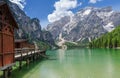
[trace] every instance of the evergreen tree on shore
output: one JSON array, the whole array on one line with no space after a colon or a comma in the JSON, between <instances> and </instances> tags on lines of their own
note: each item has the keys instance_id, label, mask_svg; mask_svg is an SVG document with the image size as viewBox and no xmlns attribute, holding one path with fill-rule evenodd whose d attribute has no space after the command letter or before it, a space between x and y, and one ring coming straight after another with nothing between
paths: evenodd
<instances>
[{"instance_id":1,"label":"evergreen tree on shore","mask_svg":"<svg viewBox=\"0 0 120 78\"><path fill-rule=\"evenodd\" d=\"M119 26L111 32L106 34L99 38L95 40L93 40L93 41L89 43L89 46L92 48L115 48L120 47L120 26Z\"/></svg>"}]
</instances>

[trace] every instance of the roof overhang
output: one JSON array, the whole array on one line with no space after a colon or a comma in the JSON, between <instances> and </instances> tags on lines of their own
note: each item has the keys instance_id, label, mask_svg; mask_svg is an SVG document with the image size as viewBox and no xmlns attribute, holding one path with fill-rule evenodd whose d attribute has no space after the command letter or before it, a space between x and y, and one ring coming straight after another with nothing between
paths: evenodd
<instances>
[{"instance_id":1,"label":"roof overhang","mask_svg":"<svg viewBox=\"0 0 120 78\"><path fill-rule=\"evenodd\" d=\"M1 0L0 3L0 7L5 5L5 7L6 5L10 14L11 16L12 14L13 20L13 21L15 25L14 24L15 28L19 29L17 28L19 28L17 23L15 19L9 6L5 0Z\"/></svg>"}]
</instances>

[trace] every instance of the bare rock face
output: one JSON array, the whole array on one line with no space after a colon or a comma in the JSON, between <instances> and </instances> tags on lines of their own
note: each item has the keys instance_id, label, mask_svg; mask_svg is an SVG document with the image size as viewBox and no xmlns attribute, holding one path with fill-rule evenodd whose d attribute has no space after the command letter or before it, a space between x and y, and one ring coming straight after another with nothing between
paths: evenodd
<instances>
[{"instance_id":1,"label":"bare rock face","mask_svg":"<svg viewBox=\"0 0 120 78\"><path fill-rule=\"evenodd\" d=\"M53 38L57 40L57 39L62 32L62 36L65 40L70 41L76 42L80 42L84 41L89 42L93 39L97 38L104 34L108 32L110 32L115 29L116 26L120 25L120 12L117 12L113 11L111 7L99 8L91 7L87 7L83 9L82 9L76 13L73 17L71 17L67 16L56 22L54 22L48 25L47 29L52 33L53 37ZM69 17L69 21L67 18Z\"/></svg>"},{"instance_id":2,"label":"bare rock face","mask_svg":"<svg viewBox=\"0 0 120 78\"><path fill-rule=\"evenodd\" d=\"M61 32L62 32L62 28L69 22L70 22L70 17L68 16L63 17L61 20L60 20L50 24L48 24L47 29L47 30L51 32L51 33L53 36L54 34L53 39L56 39Z\"/></svg>"},{"instance_id":3,"label":"bare rock face","mask_svg":"<svg viewBox=\"0 0 120 78\"><path fill-rule=\"evenodd\" d=\"M33 38L35 38L41 40L42 36L41 29L41 25L38 23L40 23L38 19L36 18L32 18L32 19L26 15L23 11L23 10L20 9L16 4L9 2L9 5L17 22L19 27L19 29L20 30L16 31L16 37L19 38L24 38L28 36L28 35L32 37Z\"/></svg>"},{"instance_id":4,"label":"bare rock face","mask_svg":"<svg viewBox=\"0 0 120 78\"><path fill-rule=\"evenodd\" d=\"M54 45L54 41L51 35L52 34L47 34L47 37L44 30L44 32L42 32L40 23L39 19L35 18L31 18L25 14L25 12L18 7L18 5L13 3L9 1L7 1L14 16L18 24L19 28L15 33L15 38L24 39L24 38L31 39L33 41L49 41L47 43L51 44L49 45ZM48 31L45 32L48 33ZM48 36L49 35L51 36Z\"/></svg>"}]
</instances>

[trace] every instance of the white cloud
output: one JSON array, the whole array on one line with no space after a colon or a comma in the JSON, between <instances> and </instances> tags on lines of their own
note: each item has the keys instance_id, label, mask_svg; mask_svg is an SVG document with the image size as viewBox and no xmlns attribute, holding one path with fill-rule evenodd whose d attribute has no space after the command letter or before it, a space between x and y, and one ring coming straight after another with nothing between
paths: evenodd
<instances>
[{"instance_id":1,"label":"white cloud","mask_svg":"<svg viewBox=\"0 0 120 78\"><path fill-rule=\"evenodd\" d=\"M94 4L103 0L89 0L89 3L93 3Z\"/></svg>"},{"instance_id":2,"label":"white cloud","mask_svg":"<svg viewBox=\"0 0 120 78\"><path fill-rule=\"evenodd\" d=\"M12 2L16 4L23 10L26 4L26 1L24 0L9 0Z\"/></svg>"},{"instance_id":3,"label":"white cloud","mask_svg":"<svg viewBox=\"0 0 120 78\"><path fill-rule=\"evenodd\" d=\"M78 1L76 0L60 0L56 2L55 3L54 5L55 9L52 14L49 14L48 17L49 22L53 22L58 20L65 16L69 16L67 15L72 16L74 15L72 11L70 10L73 9L81 5L82 5L82 3L78 3Z\"/></svg>"}]
</instances>

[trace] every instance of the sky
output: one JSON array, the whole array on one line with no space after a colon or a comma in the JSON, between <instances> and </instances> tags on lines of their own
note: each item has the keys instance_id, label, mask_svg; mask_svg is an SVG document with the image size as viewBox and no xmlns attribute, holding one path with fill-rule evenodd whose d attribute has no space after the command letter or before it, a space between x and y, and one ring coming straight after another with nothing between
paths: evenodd
<instances>
[{"instance_id":1,"label":"sky","mask_svg":"<svg viewBox=\"0 0 120 78\"><path fill-rule=\"evenodd\" d=\"M12 2L17 4L27 15L28 16L30 16L32 18L38 18L40 21L40 23L43 28L47 26L48 24L58 20L63 17L67 15L73 16L75 13L81 9L89 6L101 8L101 7L112 6L113 10L118 11L120 11L120 0L9 0Z\"/></svg>"}]
</instances>

